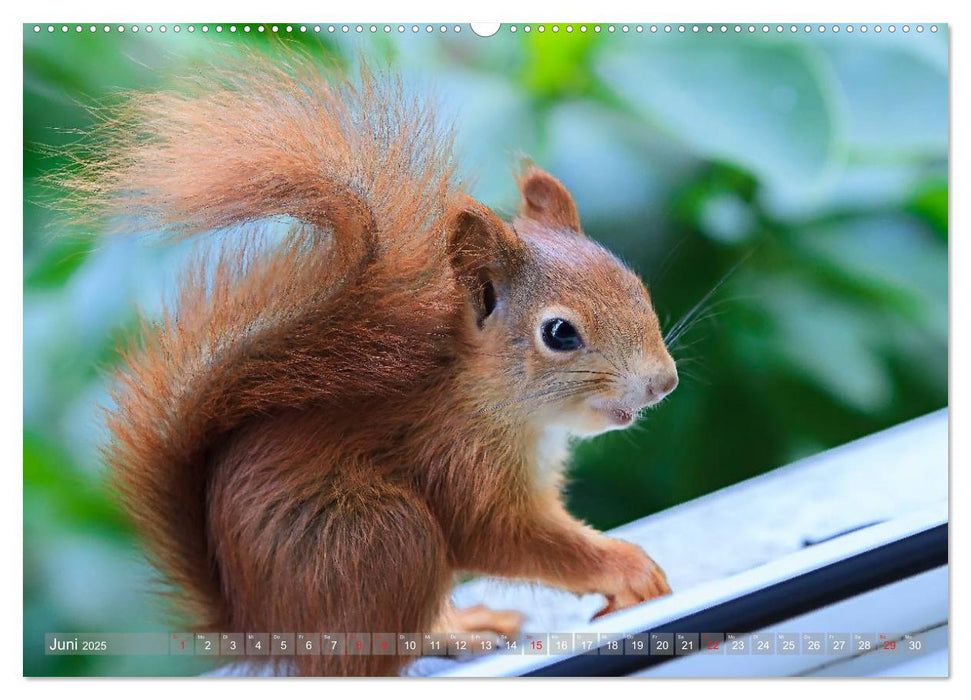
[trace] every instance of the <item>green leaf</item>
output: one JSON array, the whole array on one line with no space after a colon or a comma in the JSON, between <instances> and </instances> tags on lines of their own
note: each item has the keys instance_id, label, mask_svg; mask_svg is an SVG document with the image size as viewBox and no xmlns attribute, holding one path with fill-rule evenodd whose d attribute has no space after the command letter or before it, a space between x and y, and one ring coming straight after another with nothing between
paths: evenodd
<instances>
[{"instance_id":1,"label":"green leaf","mask_svg":"<svg viewBox=\"0 0 971 700\"><path fill-rule=\"evenodd\" d=\"M948 184L946 179L936 179L926 183L917 190L909 204L908 208L913 214L926 222L946 241L948 237Z\"/></svg>"},{"instance_id":2,"label":"green leaf","mask_svg":"<svg viewBox=\"0 0 971 700\"><path fill-rule=\"evenodd\" d=\"M836 121L825 83L807 52L795 45L737 40L726 42L710 36L701 41L678 37L671 40L648 43L638 52L615 52L605 55L599 69L606 83L632 104L644 118L671 133L702 158L723 159L744 167L775 186L795 187L812 185L820 178L832 160L836 142Z\"/></svg>"},{"instance_id":3,"label":"green leaf","mask_svg":"<svg viewBox=\"0 0 971 700\"><path fill-rule=\"evenodd\" d=\"M50 289L60 287L66 283L71 276L86 260L94 248L94 238L78 236L63 236L55 239L42 250L41 254L34 264L25 264L25 289Z\"/></svg>"},{"instance_id":4,"label":"green leaf","mask_svg":"<svg viewBox=\"0 0 971 700\"><path fill-rule=\"evenodd\" d=\"M25 513L35 516L44 512L48 517L31 517L32 524L44 523L42 527L75 531L79 528L104 531L116 536L128 532L128 526L118 506L109 499L100 477L85 475L78 470L74 461L55 441L52 436L25 431L23 438L23 471L25 502Z\"/></svg>"},{"instance_id":5,"label":"green leaf","mask_svg":"<svg viewBox=\"0 0 971 700\"><path fill-rule=\"evenodd\" d=\"M812 226L795 233L792 238L798 255L804 255L816 273L830 272L841 279L818 278L830 292L852 290L859 294L858 302L865 302L875 311L890 312L920 326L934 337L947 339L947 249L923 227L907 217L898 215L851 218Z\"/></svg>"},{"instance_id":6,"label":"green leaf","mask_svg":"<svg viewBox=\"0 0 971 700\"><path fill-rule=\"evenodd\" d=\"M859 45L861 37L845 37L820 45L836 79L835 83L841 94L842 111L846 125L844 137L852 157L886 161L895 158L946 154L948 123L948 85L946 69L900 46L870 46L862 51ZM940 46L940 53L946 57L946 46ZM923 38L913 37L916 42Z\"/></svg>"},{"instance_id":7,"label":"green leaf","mask_svg":"<svg viewBox=\"0 0 971 700\"><path fill-rule=\"evenodd\" d=\"M574 31L566 33L566 25L557 25L560 31L554 33L548 28L544 33L534 32L525 38L525 62L522 75L522 83L529 93L542 99L548 99L586 94L592 87L596 79L591 70L591 56L598 43L598 36L590 32L581 33L574 24Z\"/></svg>"}]
</instances>

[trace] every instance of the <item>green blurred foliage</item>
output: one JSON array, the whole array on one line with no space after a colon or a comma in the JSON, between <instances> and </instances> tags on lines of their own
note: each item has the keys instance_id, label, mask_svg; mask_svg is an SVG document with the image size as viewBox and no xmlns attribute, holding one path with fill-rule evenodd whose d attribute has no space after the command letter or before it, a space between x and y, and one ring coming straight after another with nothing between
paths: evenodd
<instances>
[{"instance_id":1,"label":"green blurred foliage","mask_svg":"<svg viewBox=\"0 0 971 700\"><path fill-rule=\"evenodd\" d=\"M667 328L719 282L724 283L674 350L683 380L678 391L634 428L578 446L568 504L575 513L602 528L615 526L947 405L947 39L943 34L713 36L573 33L555 33L503 33L487 39L463 35L294 33L289 40L327 64L351 66L361 58L394 65L416 89L431 90L457 124L459 160L477 196L506 214L517 206L510 165L523 152L559 176L575 194L589 234L610 246L644 276ZM232 52L242 45L273 53L280 42L256 31L246 34L222 24L223 34L24 32L24 552L24 671L28 674L191 674L204 667L192 660L42 656L38 641L49 631L156 631L176 627L130 530L105 488L98 446L105 439L99 406L107 405L106 378L131 334L136 304L152 312L186 251L134 242L65 236L38 178L65 163L63 148L93 123L89 108L126 89L155 87L214 53Z\"/></svg>"}]
</instances>

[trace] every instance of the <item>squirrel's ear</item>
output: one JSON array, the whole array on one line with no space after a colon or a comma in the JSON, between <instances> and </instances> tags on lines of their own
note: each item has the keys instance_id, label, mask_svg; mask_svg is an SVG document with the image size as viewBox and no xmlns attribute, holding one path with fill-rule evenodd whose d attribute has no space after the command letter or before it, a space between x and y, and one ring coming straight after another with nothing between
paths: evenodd
<instances>
[{"instance_id":1,"label":"squirrel's ear","mask_svg":"<svg viewBox=\"0 0 971 700\"><path fill-rule=\"evenodd\" d=\"M491 314L496 305L498 289L506 278L512 274L523 254L522 245L514 231L487 207L467 195L463 195L450 212L447 219L447 244L450 261L458 279L470 292L477 322L481 325L485 318Z\"/></svg>"},{"instance_id":2,"label":"squirrel's ear","mask_svg":"<svg viewBox=\"0 0 971 700\"><path fill-rule=\"evenodd\" d=\"M522 197L520 216L554 227L565 229L576 234L583 235L578 212L573 199L566 187L557 179L548 173L527 162L517 181Z\"/></svg>"},{"instance_id":3,"label":"squirrel's ear","mask_svg":"<svg viewBox=\"0 0 971 700\"><path fill-rule=\"evenodd\" d=\"M507 268L521 257L522 246L514 231L493 212L489 208L467 195L461 195L460 199L452 208L448 215L447 228L447 241L448 251L453 267L459 275L473 272L484 267Z\"/></svg>"}]
</instances>

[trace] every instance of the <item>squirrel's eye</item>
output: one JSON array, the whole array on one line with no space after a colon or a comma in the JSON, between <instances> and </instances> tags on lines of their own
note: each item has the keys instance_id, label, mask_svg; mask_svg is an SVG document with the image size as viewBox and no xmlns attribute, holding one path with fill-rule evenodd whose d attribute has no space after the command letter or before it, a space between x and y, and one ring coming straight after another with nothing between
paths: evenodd
<instances>
[{"instance_id":1,"label":"squirrel's eye","mask_svg":"<svg viewBox=\"0 0 971 700\"><path fill-rule=\"evenodd\" d=\"M541 327L542 338L545 345L555 351L572 351L581 348L583 343L577 330L570 322L560 318L555 318L544 321Z\"/></svg>"}]
</instances>

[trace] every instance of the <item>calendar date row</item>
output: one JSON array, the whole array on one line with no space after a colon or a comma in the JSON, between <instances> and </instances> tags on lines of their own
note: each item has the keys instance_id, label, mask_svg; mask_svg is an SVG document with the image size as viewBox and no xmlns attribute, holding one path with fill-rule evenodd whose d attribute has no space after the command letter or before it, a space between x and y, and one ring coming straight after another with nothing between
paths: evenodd
<instances>
[{"instance_id":1,"label":"calendar date row","mask_svg":"<svg viewBox=\"0 0 971 700\"><path fill-rule=\"evenodd\" d=\"M681 656L692 654L755 655L759 654L845 656L875 652L883 654L918 654L925 651L925 639L919 634L859 633L691 633L683 632L607 633L523 633L514 639L492 634L460 633L234 633L212 633L87 634L81 635L45 634L45 654L112 655L147 654L237 657L283 657L309 655L354 655L459 656L493 654L534 655L626 655Z\"/></svg>"},{"instance_id":2,"label":"calendar date row","mask_svg":"<svg viewBox=\"0 0 971 700\"><path fill-rule=\"evenodd\" d=\"M525 633L516 638L508 638L501 635L466 633L229 633L172 635L175 648L169 653L222 656L377 655L428 656L459 656L489 654L558 655L592 654L597 655L684 656L690 654L803 654L827 656L855 655L876 652L887 654L916 654L924 651L923 636L879 633L705 633L673 632L615 633L577 632Z\"/></svg>"}]
</instances>

